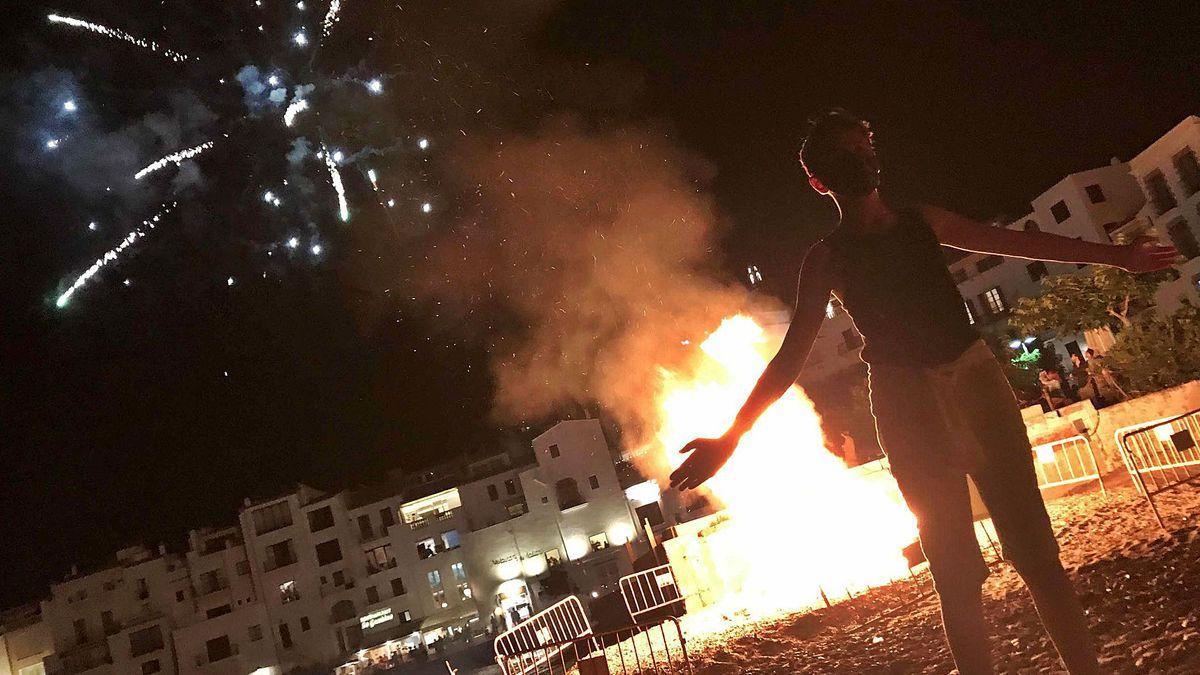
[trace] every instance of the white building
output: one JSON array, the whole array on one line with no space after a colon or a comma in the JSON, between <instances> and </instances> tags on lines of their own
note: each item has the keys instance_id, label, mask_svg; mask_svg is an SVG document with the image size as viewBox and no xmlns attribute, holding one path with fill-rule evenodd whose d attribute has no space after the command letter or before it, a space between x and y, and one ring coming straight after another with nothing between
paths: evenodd
<instances>
[{"instance_id":1,"label":"white building","mask_svg":"<svg viewBox=\"0 0 1200 675\"><path fill-rule=\"evenodd\" d=\"M0 613L0 675L46 675L44 660L53 653L52 643L47 624L42 619L39 606L35 603L11 609Z\"/></svg>"}]
</instances>

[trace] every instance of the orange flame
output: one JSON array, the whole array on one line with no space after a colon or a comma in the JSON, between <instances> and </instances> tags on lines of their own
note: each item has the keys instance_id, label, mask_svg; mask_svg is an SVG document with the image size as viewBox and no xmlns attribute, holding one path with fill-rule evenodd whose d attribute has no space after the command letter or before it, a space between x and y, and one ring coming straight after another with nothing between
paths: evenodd
<instances>
[{"instance_id":1,"label":"orange flame","mask_svg":"<svg viewBox=\"0 0 1200 675\"><path fill-rule=\"evenodd\" d=\"M725 508L728 521L703 536L711 577L700 584L722 589L720 603L761 616L812 606L823 592L844 597L846 590L887 582L908 574L901 550L916 539L915 520L902 503L894 483L869 480L824 449L818 415L800 387L793 387L761 416L725 467L704 486ZM728 318L701 346L702 353L694 370L686 374L664 370L658 404L661 417L656 439L672 468L683 460L676 451L693 438L716 436L724 432L766 365L769 339L752 319L741 315ZM876 473L891 482L890 473Z\"/></svg>"}]
</instances>

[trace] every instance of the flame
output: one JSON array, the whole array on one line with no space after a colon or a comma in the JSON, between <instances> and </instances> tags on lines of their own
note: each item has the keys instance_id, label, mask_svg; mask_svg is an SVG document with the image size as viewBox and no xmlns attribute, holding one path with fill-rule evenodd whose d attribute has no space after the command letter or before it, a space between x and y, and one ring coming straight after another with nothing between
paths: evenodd
<instances>
[{"instance_id":1,"label":"flame","mask_svg":"<svg viewBox=\"0 0 1200 675\"><path fill-rule=\"evenodd\" d=\"M728 520L701 533L710 572L699 583L710 591L720 586L721 604L759 616L805 608L821 602L821 593L843 598L848 590L885 583L908 575L908 568L901 551L916 539L915 521L886 472L878 472L891 485L867 479L825 449L817 413L801 389L794 386L761 416L724 468L703 487L722 505ZM673 468L684 458L676 451L693 438L718 436L726 430L768 361L769 338L751 318L740 315L728 318L703 343L694 368L687 374L664 370L658 403L661 418L655 441Z\"/></svg>"}]
</instances>

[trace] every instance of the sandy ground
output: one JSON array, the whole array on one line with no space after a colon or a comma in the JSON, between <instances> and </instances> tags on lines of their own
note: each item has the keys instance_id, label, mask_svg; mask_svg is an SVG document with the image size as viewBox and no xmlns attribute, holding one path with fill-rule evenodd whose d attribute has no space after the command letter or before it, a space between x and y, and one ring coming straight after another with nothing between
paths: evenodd
<instances>
[{"instance_id":1,"label":"sandy ground","mask_svg":"<svg viewBox=\"0 0 1200 675\"><path fill-rule=\"evenodd\" d=\"M1077 587L1099 647L1105 673L1200 673L1200 518L1200 487L1184 486L1155 498L1173 534L1168 536L1156 522L1144 499L1128 487L1111 490L1106 497L1097 492L1063 497L1048 505L1062 549L1062 558ZM894 607L915 595L912 588L888 587L826 610L736 628L704 639L688 639L696 671L704 675L766 673L955 673L943 638L935 598L926 598L884 619L861 625L879 606ZM985 587L986 609L992 628L995 660L999 673L1058 673L1063 671L1018 576L1006 563L997 562Z\"/></svg>"}]
</instances>

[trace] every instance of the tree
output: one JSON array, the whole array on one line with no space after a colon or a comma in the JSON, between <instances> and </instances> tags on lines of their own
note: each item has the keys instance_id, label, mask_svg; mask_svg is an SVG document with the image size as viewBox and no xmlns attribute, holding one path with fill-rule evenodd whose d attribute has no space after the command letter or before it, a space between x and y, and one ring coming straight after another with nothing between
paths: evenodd
<instances>
[{"instance_id":1,"label":"tree","mask_svg":"<svg viewBox=\"0 0 1200 675\"><path fill-rule=\"evenodd\" d=\"M1130 327L1136 314L1153 304L1154 293L1160 283L1170 276L1170 272L1135 275L1116 268L1094 265L1086 275L1057 275L1044 278L1041 283L1043 290L1040 295L1019 300L1010 317L1010 325L1027 334L1050 332L1069 334L1120 324L1121 329Z\"/></svg>"},{"instance_id":2,"label":"tree","mask_svg":"<svg viewBox=\"0 0 1200 675\"><path fill-rule=\"evenodd\" d=\"M1125 331L1104 358L1104 365L1126 381L1133 392L1152 392L1200 378L1200 309L1186 302L1182 307L1169 317L1161 318L1151 316L1135 322Z\"/></svg>"}]
</instances>

